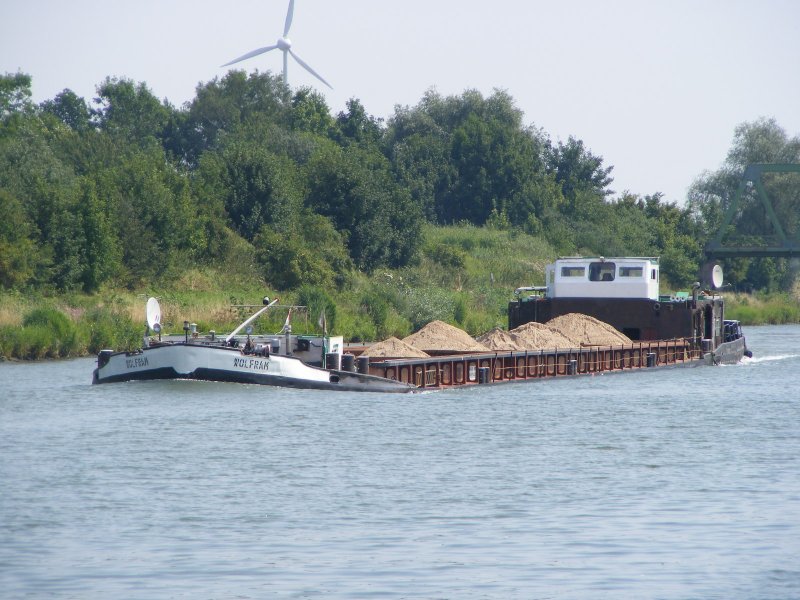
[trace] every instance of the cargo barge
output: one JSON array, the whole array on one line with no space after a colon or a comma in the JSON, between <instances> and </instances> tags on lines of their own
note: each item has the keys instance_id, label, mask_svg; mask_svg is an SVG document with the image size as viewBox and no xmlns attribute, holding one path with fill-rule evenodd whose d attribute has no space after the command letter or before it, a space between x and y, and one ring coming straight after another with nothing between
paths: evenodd
<instances>
[{"instance_id":1,"label":"cargo barge","mask_svg":"<svg viewBox=\"0 0 800 600\"><path fill-rule=\"evenodd\" d=\"M610 373L664 367L711 365L737 362L749 353L738 322L724 319L724 301L719 294L695 284L690 292L667 296L659 296L659 266L657 258L603 258L565 257L546 267L546 286L518 288L508 307L509 331L527 323L544 323L557 316L579 313L607 323L626 336L631 343L548 348L520 351L469 352L435 351L425 358L384 358L363 356L365 347L344 354L342 337L292 335L288 317L282 333L274 336L253 336L251 323L275 302L268 303L227 336L199 335L189 323L184 323L184 336L161 336L160 309L154 298L147 302L148 329L141 349L134 352L101 351L93 377L94 384L153 379L195 379L341 391L412 392L458 387ZM721 287L721 273L717 273L709 288Z\"/></svg>"},{"instance_id":2,"label":"cargo barge","mask_svg":"<svg viewBox=\"0 0 800 600\"><path fill-rule=\"evenodd\" d=\"M739 322L725 319L723 297L716 291L723 286L721 268L710 269L707 285L694 284L691 291L665 296L659 294L660 269L659 260L653 257L563 257L546 266L544 286L518 288L508 307L508 329L512 330L528 322L545 323L556 317L577 313L590 316L612 326L631 340L630 344L568 348L553 348L533 351L441 356L425 359L390 359L371 362L368 369L371 374L411 384L421 389L439 389L466 385L535 380L569 376L590 375L665 367L733 364L750 355Z\"/></svg>"}]
</instances>

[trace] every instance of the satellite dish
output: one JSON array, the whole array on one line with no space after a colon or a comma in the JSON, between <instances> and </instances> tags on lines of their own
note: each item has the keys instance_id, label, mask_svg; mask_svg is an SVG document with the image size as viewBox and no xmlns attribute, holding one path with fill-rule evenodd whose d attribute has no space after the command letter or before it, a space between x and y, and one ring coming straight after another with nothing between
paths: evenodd
<instances>
[{"instance_id":1,"label":"satellite dish","mask_svg":"<svg viewBox=\"0 0 800 600\"><path fill-rule=\"evenodd\" d=\"M152 297L148 299L146 307L146 314L147 324L150 329L158 333L161 329L160 325L161 313L160 306L156 298Z\"/></svg>"},{"instance_id":2,"label":"satellite dish","mask_svg":"<svg viewBox=\"0 0 800 600\"><path fill-rule=\"evenodd\" d=\"M724 281L723 274L723 269L719 264L715 264L711 271L711 284L714 289L721 289Z\"/></svg>"},{"instance_id":3,"label":"satellite dish","mask_svg":"<svg viewBox=\"0 0 800 600\"><path fill-rule=\"evenodd\" d=\"M719 264L713 261L709 261L702 266L701 280L704 286L708 286L712 289L717 290L722 288L724 279L723 276L723 269Z\"/></svg>"}]
</instances>

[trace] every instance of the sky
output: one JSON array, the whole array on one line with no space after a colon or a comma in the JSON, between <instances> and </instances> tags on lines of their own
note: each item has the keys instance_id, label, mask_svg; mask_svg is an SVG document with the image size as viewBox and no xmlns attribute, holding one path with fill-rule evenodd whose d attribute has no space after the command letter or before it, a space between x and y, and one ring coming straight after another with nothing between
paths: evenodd
<instances>
[{"instance_id":1,"label":"sky","mask_svg":"<svg viewBox=\"0 0 800 600\"><path fill-rule=\"evenodd\" d=\"M684 202L689 185L704 172L720 168L731 145L737 124L773 117L789 136L800 135L800 1L792 0L605 0L512 0L489 2L485 0L296 0L290 35L294 51L335 88L330 90L290 60L288 77L291 87L312 86L324 95L333 114L343 110L348 99L357 98L374 117L390 118L397 106L415 106L429 89L446 96L474 89L488 97L496 88L506 91L524 113L524 123L541 129L555 142L574 135L613 169L611 190L645 195L661 192L668 201ZM123 2L111 0L1 0L0 5L0 73L25 72L33 77L33 101L49 100L67 87L90 102L105 77L123 77L146 83L154 94L178 107L193 99L197 85L225 75L230 68L282 72L282 54L277 50L224 69L219 66L258 47L272 45L282 33L289 0L142 0Z\"/></svg>"}]
</instances>

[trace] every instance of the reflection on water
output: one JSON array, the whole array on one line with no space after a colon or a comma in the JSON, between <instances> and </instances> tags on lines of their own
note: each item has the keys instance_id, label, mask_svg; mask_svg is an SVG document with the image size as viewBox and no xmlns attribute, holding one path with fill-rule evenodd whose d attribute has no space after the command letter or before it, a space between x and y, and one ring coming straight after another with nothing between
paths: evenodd
<instances>
[{"instance_id":1,"label":"reflection on water","mask_svg":"<svg viewBox=\"0 0 800 600\"><path fill-rule=\"evenodd\" d=\"M747 329L755 357L737 366L641 372L403 396L332 393L186 381L89 385L93 360L0 365L0 587L3 597L262 598L266 597L387 598L800 598L800 409L793 390L800 388L800 326Z\"/></svg>"}]
</instances>

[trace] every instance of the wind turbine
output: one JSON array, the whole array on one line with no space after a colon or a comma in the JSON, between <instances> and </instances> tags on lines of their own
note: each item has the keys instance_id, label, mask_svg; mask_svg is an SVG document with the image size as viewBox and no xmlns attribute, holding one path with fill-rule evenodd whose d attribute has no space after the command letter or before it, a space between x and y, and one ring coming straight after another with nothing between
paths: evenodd
<instances>
[{"instance_id":1,"label":"wind turbine","mask_svg":"<svg viewBox=\"0 0 800 600\"><path fill-rule=\"evenodd\" d=\"M279 38L275 44L254 50L243 55L223 65L225 67L261 54L277 49L283 51L283 76L284 84L288 85L287 71L288 69L288 56L290 55L306 70L331 89L333 89L329 83L317 73L291 49L292 45L291 41L287 37L292 23L294 7L294 0L290 0L284 28L283 36Z\"/></svg>"}]
</instances>

